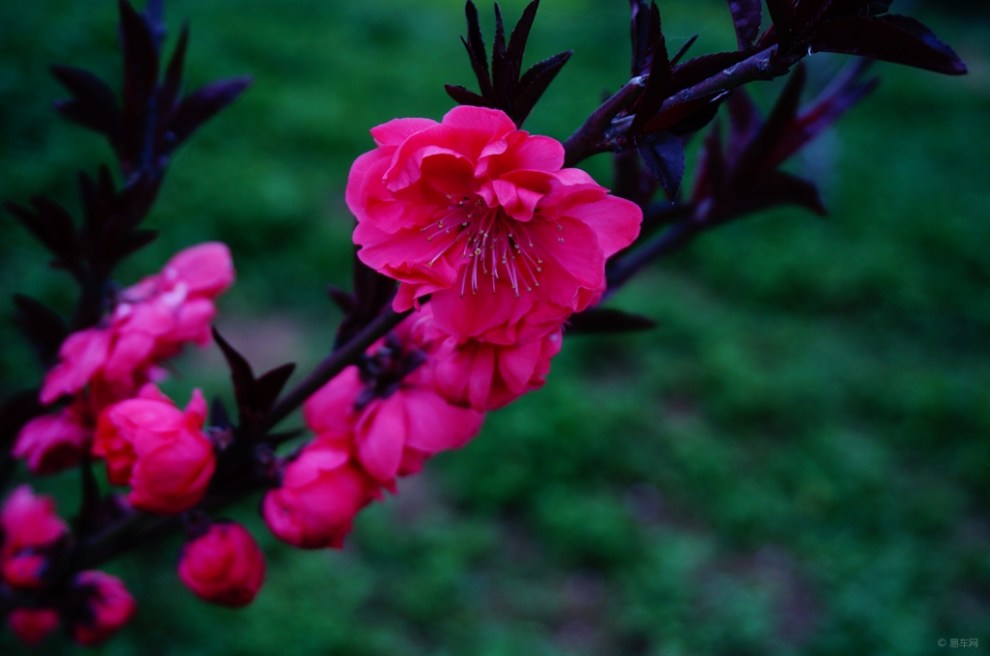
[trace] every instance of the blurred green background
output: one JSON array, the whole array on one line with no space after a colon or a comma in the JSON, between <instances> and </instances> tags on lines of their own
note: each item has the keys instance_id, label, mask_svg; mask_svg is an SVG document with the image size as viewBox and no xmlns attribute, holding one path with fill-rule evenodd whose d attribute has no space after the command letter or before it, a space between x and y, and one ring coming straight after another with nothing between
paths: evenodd
<instances>
[{"instance_id":1,"label":"blurred green background","mask_svg":"<svg viewBox=\"0 0 990 656\"><path fill-rule=\"evenodd\" d=\"M980 3L903 3L902 9L931 25L969 63L970 76L955 79L882 63L880 90L812 146L794 167L820 181L831 216L821 221L795 209L769 212L718 230L641 275L613 303L657 319L658 329L633 336L569 338L545 388L490 416L483 433L467 449L436 458L421 476L401 482L399 495L364 511L344 551L306 552L284 548L264 532L253 499L233 513L253 528L269 554L269 580L256 602L243 612L218 609L194 600L173 575L179 540L113 563L140 602L139 614L123 633L93 653L396 656L931 654L954 652L949 640L974 638L990 650L990 293L990 137L990 17ZM351 221L341 198L350 162L372 146L367 129L396 116L440 117L450 107L442 83L475 84L457 36L465 32L460 0L375 1L171 0L166 8L174 33L183 18L192 21L191 83L244 73L254 75L254 88L180 150L149 223L162 237L120 271L124 284L157 270L172 252L202 240L224 239L233 250L240 280L221 302L220 328L259 368L296 360L304 370L324 354L339 318L324 297L325 284L348 285ZM48 107L62 93L45 72L49 63L70 63L117 75L115 3L12 0L0 6L0 198L24 202L32 193L50 193L74 207L73 171L110 160L98 138L58 121ZM570 47L576 52L525 127L562 139L628 74L627 4L618 0L545 0L531 36L530 63ZM32 384L42 376L10 324L9 294L24 289L67 311L75 293L65 275L41 266L46 255L6 216L0 241L3 310L0 392ZM696 53L731 47L733 38L724 2L662 1L670 50L699 33ZM218 354L212 348L181 359L165 390L181 400L194 385L229 397ZM71 512L75 479L68 474L42 483ZM816 55L811 76L819 85L843 60ZM601 155L586 166L607 185L609 161ZM44 645L52 653L83 652L60 637ZM524 4L513 0L501 3L513 22ZM23 650L4 632L0 654ZM490 44L492 8L479 4ZM765 104L775 85L753 88Z\"/></svg>"}]
</instances>

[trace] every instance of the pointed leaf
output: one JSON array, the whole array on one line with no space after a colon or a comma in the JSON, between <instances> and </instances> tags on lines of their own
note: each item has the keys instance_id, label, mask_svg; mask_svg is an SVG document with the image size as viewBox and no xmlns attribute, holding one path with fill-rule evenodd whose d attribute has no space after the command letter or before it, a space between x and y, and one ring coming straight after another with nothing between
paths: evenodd
<instances>
[{"instance_id":1,"label":"pointed leaf","mask_svg":"<svg viewBox=\"0 0 990 656\"><path fill-rule=\"evenodd\" d=\"M647 82L634 107L635 115L631 128L632 133L638 132L646 122L652 118L670 93L672 84L672 71L664 37L662 31L661 17L657 5L652 2L650 12L650 19L655 40L650 45L652 52L652 62Z\"/></svg>"},{"instance_id":2,"label":"pointed leaf","mask_svg":"<svg viewBox=\"0 0 990 656\"><path fill-rule=\"evenodd\" d=\"M18 391L6 399L0 409L0 452L9 453L11 447L16 436L24 425L33 418L42 414L45 410L38 400L39 392L37 388Z\"/></svg>"},{"instance_id":3,"label":"pointed leaf","mask_svg":"<svg viewBox=\"0 0 990 656\"><path fill-rule=\"evenodd\" d=\"M791 29L793 22L793 0L766 0L768 10L775 29L782 39Z\"/></svg>"},{"instance_id":4,"label":"pointed leaf","mask_svg":"<svg viewBox=\"0 0 990 656\"><path fill-rule=\"evenodd\" d=\"M174 143L176 147L183 142L199 127L235 100L247 87L251 81L249 77L239 77L219 81L206 85L182 99L172 115L168 124L169 129L174 135Z\"/></svg>"},{"instance_id":5,"label":"pointed leaf","mask_svg":"<svg viewBox=\"0 0 990 656\"><path fill-rule=\"evenodd\" d=\"M909 17L896 15L886 15L874 18L860 16L833 19L822 23L810 44L813 50L859 55L952 75L958 75L967 73L967 67L950 47L938 39L927 26Z\"/></svg>"},{"instance_id":6,"label":"pointed leaf","mask_svg":"<svg viewBox=\"0 0 990 656\"><path fill-rule=\"evenodd\" d=\"M236 401L242 415L251 407L251 402L255 385L255 378L251 367L247 360L231 345L222 336L214 326L212 332L214 339L221 350L229 366Z\"/></svg>"},{"instance_id":7,"label":"pointed leaf","mask_svg":"<svg viewBox=\"0 0 990 656\"><path fill-rule=\"evenodd\" d=\"M115 260L121 260L139 250L156 239L159 231L144 229L132 231L118 241L115 250Z\"/></svg>"},{"instance_id":8,"label":"pointed leaf","mask_svg":"<svg viewBox=\"0 0 990 656\"><path fill-rule=\"evenodd\" d=\"M56 108L65 118L105 135L112 143L116 142L121 120L120 110L115 95L109 86L102 79L83 69L65 66L51 66L52 75L74 96L72 100L56 102Z\"/></svg>"},{"instance_id":9,"label":"pointed leaf","mask_svg":"<svg viewBox=\"0 0 990 656\"><path fill-rule=\"evenodd\" d=\"M751 190L749 196L754 204L751 210L762 209L779 205L796 205L804 207L821 216L827 215L827 211L823 204L818 190L815 184L809 181L781 171L774 171L763 176Z\"/></svg>"},{"instance_id":10,"label":"pointed leaf","mask_svg":"<svg viewBox=\"0 0 990 656\"><path fill-rule=\"evenodd\" d=\"M468 53L471 64L479 84L481 95L487 98L492 98L492 83L489 75L486 51L480 27L478 12L472 1L468 0L465 6L465 10L468 27L468 39L461 38Z\"/></svg>"},{"instance_id":11,"label":"pointed leaf","mask_svg":"<svg viewBox=\"0 0 990 656\"><path fill-rule=\"evenodd\" d=\"M252 409L260 413L266 413L275 402L294 370L296 365L292 363L286 363L267 372L258 378L255 385Z\"/></svg>"},{"instance_id":12,"label":"pointed leaf","mask_svg":"<svg viewBox=\"0 0 990 656\"><path fill-rule=\"evenodd\" d=\"M743 154L737 167L744 171L764 170L774 167L768 158L786 132L794 122L806 77L805 69L802 64L798 64L790 76L761 130Z\"/></svg>"},{"instance_id":13,"label":"pointed leaf","mask_svg":"<svg viewBox=\"0 0 990 656\"><path fill-rule=\"evenodd\" d=\"M183 26L177 43L170 58L159 94L159 106L164 114L170 111L178 98L181 91L184 66L189 37L189 25L187 21Z\"/></svg>"},{"instance_id":14,"label":"pointed leaf","mask_svg":"<svg viewBox=\"0 0 990 656\"><path fill-rule=\"evenodd\" d=\"M532 66L524 73L517 87L517 93L511 117L518 127L522 125L527 116L558 73L567 62L574 52L569 50L559 53Z\"/></svg>"},{"instance_id":15,"label":"pointed leaf","mask_svg":"<svg viewBox=\"0 0 990 656\"><path fill-rule=\"evenodd\" d=\"M859 60L856 65L852 66L847 74L839 78L809 107L802 111L795 121L793 121L767 158L770 165L775 166L784 161L830 126L842 115L876 87L879 81L876 77L865 81L859 79L861 74L869 64L869 60Z\"/></svg>"},{"instance_id":16,"label":"pointed leaf","mask_svg":"<svg viewBox=\"0 0 990 656\"><path fill-rule=\"evenodd\" d=\"M672 93L692 86L740 62L746 57L747 53L740 51L732 51L730 52L714 53L693 58L682 64L677 65L673 70L673 76Z\"/></svg>"},{"instance_id":17,"label":"pointed leaf","mask_svg":"<svg viewBox=\"0 0 990 656\"><path fill-rule=\"evenodd\" d=\"M695 34L686 41L670 59L671 66L677 64L697 40L699 35Z\"/></svg>"},{"instance_id":18,"label":"pointed leaf","mask_svg":"<svg viewBox=\"0 0 990 656\"><path fill-rule=\"evenodd\" d=\"M728 0L729 7L737 37L739 50L745 50L753 45L759 33L762 17L762 11L761 0Z\"/></svg>"},{"instance_id":19,"label":"pointed leaf","mask_svg":"<svg viewBox=\"0 0 990 656\"><path fill-rule=\"evenodd\" d=\"M761 118L755 105L744 88L738 88L733 90L728 100L729 122L728 157L729 161L736 161L745 148L749 145L758 133L761 126Z\"/></svg>"},{"instance_id":20,"label":"pointed leaf","mask_svg":"<svg viewBox=\"0 0 990 656\"><path fill-rule=\"evenodd\" d=\"M651 25L650 20L650 10L645 0L631 0L631 25L632 59L631 72L632 76L644 75L650 69L649 50Z\"/></svg>"},{"instance_id":21,"label":"pointed leaf","mask_svg":"<svg viewBox=\"0 0 990 656\"><path fill-rule=\"evenodd\" d=\"M715 199L724 182L726 171L726 163L723 151L720 125L716 123L711 129L702 146L700 153L691 201L695 205L700 205L707 200L711 201Z\"/></svg>"},{"instance_id":22,"label":"pointed leaf","mask_svg":"<svg viewBox=\"0 0 990 656\"><path fill-rule=\"evenodd\" d=\"M228 412L222 401L218 398L214 398L210 407L210 418L209 425L213 426L220 429L225 429L234 427Z\"/></svg>"},{"instance_id":23,"label":"pointed leaf","mask_svg":"<svg viewBox=\"0 0 990 656\"><path fill-rule=\"evenodd\" d=\"M56 312L39 301L29 296L19 294L15 294L14 299L17 309L16 323L26 337L31 343L43 364L48 365L54 363L57 358L59 350L68 333L68 328L63 318Z\"/></svg>"},{"instance_id":24,"label":"pointed leaf","mask_svg":"<svg viewBox=\"0 0 990 656\"><path fill-rule=\"evenodd\" d=\"M476 93L469 90L462 86L458 85L445 84L444 87L449 96L455 101L462 105L478 106L483 107L488 106L487 100Z\"/></svg>"},{"instance_id":25,"label":"pointed leaf","mask_svg":"<svg viewBox=\"0 0 990 656\"><path fill-rule=\"evenodd\" d=\"M150 137L148 119L153 94L157 83L159 62L154 37L145 17L137 13L127 0L119 0L120 26L124 72L122 110L121 154L125 170L136 168L140 163L140 157L148 155L145 146Z\"/></svg>"},{"instance_id":26,"label":"pointed leaf","mask_svg":"<svg viewBox=\"0 0 990 656\"><path fill-rule=\"evenodd\" d=\"M656 326L656 322L648 317L610 308L593 308L573 315L568 320L566 329L568 334L591 334L633 332L652 329Z\"/></svg>"},{"instance_id":27,"label":"pointed leaf","mask_svg":"<svg viewBox=\"0 0 990 656\"><path fill-rule=\"evenodd\" d=\"M527 6L514 28L510 37L507 54L509 61L515 62L515 70L514 74L517 78L521 69L521 65L527 40L539 6L539 0L533 0Z\"/></svg>"},{"instance_id":28,"label":"pointed leaf","mask_svg":"<svg viewBox=\"0 0 990 656\"><path fill-rule=\"evenodd\" d=\"M684 171L685 154L682 140L677 136L667 132L662 132L650 136L637 148L647 167L656 179L660 181L668 197L672 200L678 196L681 182Z\"/></svg>"},{"instance_id":29,"label":"pointed leaf","mask_svg":"<svg viewBox=\"0 0 990 656\"><path fill-rule=\"evenodd\" d=\"M513 87L517 79L513 72L512 62L507 59L504 24L499 5L495 3L494 7L496 28L492 54L491 65L493 92L494 99L498 102L498 106L506 109L510 107L513 94Z\"/></svg>"}]
</instances>

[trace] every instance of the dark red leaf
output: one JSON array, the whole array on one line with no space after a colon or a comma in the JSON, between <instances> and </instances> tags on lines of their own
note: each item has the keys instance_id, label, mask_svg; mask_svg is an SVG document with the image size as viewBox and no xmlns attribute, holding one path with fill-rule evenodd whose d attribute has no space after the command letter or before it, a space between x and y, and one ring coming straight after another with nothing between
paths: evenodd
<instances>
[{"instance_id":1,"label":"dark red leaf","mask_svg":"<svg viewBox=\"0 0 990 656\"><path fill-rule=\"evenodd\" d=\"M750 198L756 201L756 209L762 209L779 205L796 205L804 207L821 216L827 215L827 211L822 202L818 189L812 182L781 171L775 171L761 177L757 184L751 189Z\"/></svg>"},{"instance_id":2,"label":"dark red leaf","mask_svg":"<svg viewBox=\"0 0 990 656\"><path fill-rule=\"evenodd\" d=\"M496 28L492 54L491 65L492 81L494 96L503 108L510 104L513 93L513 87L517 78L513 73L512 62L507 59L504 24L499 6L496 2L494 6Z\"/></svg>"},{"instance_id":3,"label":"dark red leaf","mask_svg":"<svg viewBox=\"0 0 990 656\"><path fill-rule=\"evenodd\" d=\"M539 6L539 0L534 0L528 4L513 30L509 42L507 56L510 61L515 62L515 75L518 76L521 69L521 65L527 40Z\"/></svg>"},{"instance_id":4,"label":"dark red leaf","mask_svg":"<svg viewBox=\"0 0 990 656\"><path fill-rule=\"evenodd\" d=\"M650 10L651 34L652 41L649 45L650 54L652 61L649 71L649 77L643 90L633 108L635 115L631 128L632 133L638 132L646 122L653 118L665 99L670 95L673 75L663 33L660 13L656 4L652 2Z\"/></svg>"},{"instance_id":5,"label":"dark red leaf","mask_svg":"<svg viewBox=\"0 0 990 656\"><path fill-rule=\"evenodd\" d=\"M951 75L958 75L967 73L966 65L950 47L938 39L927 26L909 17L896 15L886 15L878 17L867 17L863 16L838 18L823 22L811 42L812 50L851 54L883 60Z\"/></svg>"},{"instance_id":6,"label":"dark red leaf","mask_svg":"<svg viewBox=\"0 0 990 656\"><path fill-rule=\"evenodd\" d=\"M255 386L255 378L251 367L247 360L213 327L212 333L228 364L234 389L235 398L242 415L246 409L250 408Z\"/></svg>"},{"instance_id":7,"label":"dark red leaf","mask_svg":"<svg viewBox=\"0 0 990 656\"><path fill-rule=\"evenodd\" d=\"M120 110L113 92L105 82L93 74L83 69L65 66L51 66L52 75L73 95L73 100L56 102L56 109L66 118L105 135L115 145L121 120Z\"/></svg>"},{"instance_id":8,"label":"dark red leaf","mask_svg":"<svg viewBox=\"0 0 990 656\"><path fill-rule=\"evenodd\" d=\"M169 61L159 94L159 106L164 113L170 112L179 96L181 90L185 57L188 45L189 35L189 24L185 23L182 28L178 42Z\"/></svg>"},{"instance_id":9,"label":"dark red leaf","mask_svg":"<svg viewBox=\"0 0 990 656\"><path fill-rule=\"evenodd\" d=\"M877 86L879 79L860 80L862 74L870 60L858 60L845 74L834 81L811 106L803 110L794 122L793 121L767 158L768 165L775 166L784 161L831 125L842 115Z\"/></svg>"},{"instance_id":10,"label":"dark red leaf","mask_svg":"<svg viewBox=\"0 0 990 656\"><path fill-rule=\"evenodd\" d=\"M656 326L656 322L650 318L616 309L608 308L592 308L571 316L566 326L567 334L609 334L649 330Z\"/></svg>"},{"instance_id":11,"label":"dark red leaf","mask_svg":"<svg viewBox=\"0 0 990 656\"><path fill-rule=\"evenodd\" d=\"M36 299L25 295L15 294L14 301L18 311L15 321L24 335L31 343L43 364L49 366L55 362L60 348L68 333L68 328L64 320L59 314Z\"/></svg>"},{"instance_id":12,"label":"dark red leaf","mask_svg":"<svg viewBox=\"0 0 990 656\"><path fill-rule=\"evenodd\" d=\"M793 0L766 0L767 7L772 21L777 33L782 36L788 33L791 29L794 15Z\"/></svg>"},{"instance_id":13,"label":"dark red leaf","mask_svg":"<svg viewBox=\"0 0 990 656\"><path fill-rule=\"evenodd\" d=\"M483 107L488 105L487 101L481 96L476 93L469 90L462 86L458 85L445 84L444 87L449 96L456 102L462 105L479 106Z\"/></svg>"},{"instance_id":14,"label":"dark red leaf","mask_svg":"<svg viewBox=\"0 0 990 656\"><path fill-rule=\"evenodd\" d=\"M45 410L38 400L39 390L35 388L19 391L6 399L0 409L0 451L8 453L16 436L24 425L33 418L42 414Z\"/></svg>"},{"instance_id":15,"label":"dark red leaf","mask_svg":"<svg viewBox=\"0 0 990 656\"><path fill-rule=\"evenodd\" d=\"M249 77L241 77L218 81L204 86L181 100L171 117L168 124L169 131L174 134L174 143L176 147L183 142L199 127L235 100L247 87L251 81Z\"/></svg>"},{"instance_id":16,"label":"dark red leaf","mask_svg":"<svg viewBox=\"0 0 990 656\"><path fill-rule=\"evenodd\" d=\"M729 0L728 3L736 34L739 50L744 50L752 46L759 33L762 17L762 9L761 0Z\"/></svg>"},{"instance_id":17,"label":"dark red leaf","mask_svg":"<svg viewBox=\"0 0 990 656\"><path fill-rule=\"evenodd\" d=\"M295 369L295 363L286 363L267 372L258 378L255 383L252 409L259 413L266 413L274 403Z\"/></svg>"},{"instance_id":18,"label":"dark red leaf","mask_svg":"<svg viewBox=\"0 0 990 656\"><path fill-rule=\"evenodd\" d=\"M492 83L489 75L486 51L480 27L478 12L472 1L468 0L465 7L466 16L468 27L468 37L462 40L470 58L471 64L479 84L481 95L487 98L492 96Z\"/></svg>"},{"instance_id":19,"label":"dark red leaf","mask_svg":"<svg viewBox=\"0 0 990 656\"><path fill-rule=\"evenodd\" d=\"M742 87L733 90L728 100L729 120L728 160L733 162L737 160L742 152L752 141L758 133L761 126L761 118L755 105Z\"/></svg>"},{"instance_id":20,"label":"dark red leaf","mask_svg":"<svg viewBox=\"0 0 990 656\"><path fill-rule=\"evenodd\" d=\"M772 168L772 163L767 159L771 152L795 120L806 77L804 65L799 64L790 75L785 86L757 136L743 154L739 164L740 169L760 170Z\"/></svg>"},{"instance_id":21,"label":"dark red leaf","mask_svg":"<svg viewBox=\"0 0 990 656\"><path fill-rule=\"evenodd\" d=\"M793 19L795 31L804 36L812 34L818 23L827 15L833 4L833 0L801 0L796 6Z\"/></svg>"},{"instance_id":22,"label":"dark red leaf","mask_svg":"<svg viewBox=\"0 0 990 656\"><path fill-rule=\"evenodd\" d=\"M632 52L631 73L633 77L646 74L651 64L649 55L651 24L649 7L645 0L631 0L631 23L630 28L631 34Z\"/></svg>"},{"instance_id":23,"label":"dark red leaf","mask_svg":"<svg viewBox=\"0 0 990 656\"><path fill-rule=\"evenodd\" d=\"M122 121L121 150L124 168L128 170L137 166L145 150L145 144L150 136L148 122L151 99L157 83L159 62L154 37L146 18L136 12L127 0L119 0L121 37L124 72L122 107Z\"/></svg>"},{"instance_id":24,"label":"dark red leaf","mask_svg":"<svg viewBox=\"0 0 990 656\"><path fill-rule=\"evenodd\" d=\"M716 123L712 128L705 139L700 152L696 171L695 184L691 200L693 205L700 205L707 199L713 199L724 183L726 172L726 163L723 151L720 125Z\"/></svg>"},{"instance_id":25,"label":"dark red leaf","mask_svg":"<svg viewBox=\"0 0 990 656\"><path fill-rule=\"evenodd\" d=\"M668 132L662 132L650 135L640 143L638 150L645 164L653 175L661 184L668 197L672 200L678 196L681 182L683 177L685 158L683 142L681 138Z\"/></svg>"},{"instance_id":26,"label":"dark red leaf","mask_svg":"<svg viewBox=\"0 0 990 656\"><path fill-rule=\"evenodd\" d=\"M114 261L119 261L139 250L153 241L157 238L158 232L154 230L141 229L132 231L120 238L116 244L114 250Z\"/></svg>"},{"instance_id":27,"label":"dark red leaf","mask_svg":"<svg viewBox=\"0 0 990 656\"><path fill-rule=\"evenodd\" d=\"M686 41L670 59L671 66L677 64L697 40L699 35L695 34Z\"/></svg>"},{"instance_id":28,"label":"dark red leaf","mask_svg":"<svg viewBox=\"0 0 990 656\"><path fill-rule=\"evenodd\" d=\"M560 70L567 62L574 51L565 51L548 58L530 67L522 76L517 87L517 93L511 117L517 126L521 126L527 116Z\"/></svg>"},{"instance_id":29,"label":"dark red leaf","mask_svg":"<svg viewBox=\"0 0 990 656\"><path fill-rule=\"evenodd\" d=\"M682 64L673 67L673 76L672 93L692 86L739 62L746 57L747 53L739 51L715 53L693 58Z\"/></svg>"}]
</instances>

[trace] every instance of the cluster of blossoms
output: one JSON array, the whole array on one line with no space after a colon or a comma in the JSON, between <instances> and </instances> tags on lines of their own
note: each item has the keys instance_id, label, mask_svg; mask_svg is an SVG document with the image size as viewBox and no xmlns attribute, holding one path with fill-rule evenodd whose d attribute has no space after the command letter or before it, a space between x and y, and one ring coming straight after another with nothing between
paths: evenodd
<instances>
[{"instance_id":1,"label":"cluster of blossoms","mask_svg":"<svg viewBox=\"0 0 990 656\"><path fill-rule=\"evenodd\" d=\"M637 238L642 215L638 205L611 195L582 171L562 168L565 153L559 141L521 131L502 111L465 105L451 110L440 123L425 119L398 119L372 129L377 148L357 158L349 177L345 200L358 221L353 240L361 247L357 256L368 266L399 282L393 310L412 313L385 339L373 345L358 364L349 367L311 396L304 406L306 422L317 437L286 465L281 487L268 493L263 504L264 517L274 534L293 545L310 548L341 545L357 512L387 489L395 489L395 478L419 471L427 457L463 446L479 431L486 413L544 385L552 357L560 350L563 328L570 315L594 305L605 289L605 260Z\"/></svg>"},{"instance_id":2,"label":"cluster of blossoms","mask_svg":"<svg viewBox=\"0 0 990 656\"><path fill-rule=\"evenodd\" d=\"M65 583L56 604L24 606L13 609L8 616L8 623L14 633L27 644L37 644L64 622L74 639L81 644L92 645L103 641L128 621L135 610L135 602L119 578L96 570L77 572ZM9 496L0 512L0 565L3 584L28 596L56 584L46 572L52 556L66 547L69 536L68 527L56 513L54 502L49 498L35 495L28 485L18 488ZM45 596L38 595L38 599L53 599Z\"/></svg>"},{"instance_id":3,"label":"cluster of blossoms","mask_svg":"<svg viewBox=\"0 0 990 656\"><path fill-rule=\"evenodd\" d=\"M24 460L35 474L48 474L75 466L83 454L90 450L97 421L102 411L116 402L133 397L145 384L165 377L160 363L177 354L186 343L206 344L210 337L210 326L215 314L214 298L232 284L234 271L229 250L221 243L206 243L180 252L167 263L161 272L119 292L112 312L104 324L76 332L66 339L59 352L59 361L46 377L40 393L40 401L47 406L63 400L69 401L62 409L36 418L25 425L19 434L13 450L15 456Z\"/></svg>"},{"instance_id":4,"label":"cluster of blossoms","mask_svg":"<svg viewBox=\"0 0 990 656\"><path fill-rule=\"evenodd\" d=\"M209 242L177 253L158 274L121 291L107 320L101 325L74 333L63 343L56 366L47 374L39 400L49 406L65 401L64 407L31 420L21 430L12 451L36 474L50 474L76 465L87 453L104 460L110 483L130 487L124 506L157 514L174 514L193 508L203 497L215 468L215 447L204 431L206 404L198 389L184 412L152 384L163 377L162 362L178 353L186 343L207 344L215 311L214 299L231 285L235 274L227 246ZM76 642L98 644L130 619L136 605L120 579L96 570L77 573L68 581L50 566L69 545L69 527L56 515L53 501L22 486L8 498L2 511L2 583L21 592L58 590L58 594L36 595L40 599L58 599L58 606L16 607L7 616L13 631L26 642L36 644L64 621ZM265 569L260 549L242 526L218 522L200 529L186 546L179 570L180 579L197 595L229 606L248 603L260 587Z\"/></svg>"},{"instance_id":5,"label":"cluster of blossoms","mask_svg":"<svg viewBox=\"0 0 990 656\"><path fill-rule=\"evenodd\" d=\"M304 418L315 437L273 466L261 513L275 537L301 548L341 547L357 513L439 452L462 447L479 432L487 413L544 384L568 318L598 301L605 289L605 259L636 239L642 216L638 205L613 196L578 169L562 169L564 153L560 142L521 131L502 111L466 106L451 110L441 122L403 118L372 129L377 147L354 162L345 197L358 222L353 236L363 263L398 282L392 309L408 316L305 401ZM162 363L188 343L207 343L215 310L213 300L233 282L233 269L227 247L213 242L177 254L160 273L120 292L105 323L69 336L39 395L44 405L66 402L61 409L28 422L20 432L14 451L36 473L51 473L74 465L86 454L104 461L109 482L128 489L116 502L119 511L184 516L189 537L178 566L179 579L203 600L237 607L252 602L264 580L264 556L251 535L237 523L207 520L198 507L210 489L231 436L207 428L207 403L197 389L183 411L157 388ZM102 640L130 617L135 604L119 580L99 572L84 572L65 582L49 566L70 538L67 527L54 513L53 504L22 488L6 502L3 580L11 587L62 586L61 598L76 600L68 607L22 607L9 614L11 627L27 642L37 642L63 621L78 641L89 644Z\"/></svg>"}]
</instances>

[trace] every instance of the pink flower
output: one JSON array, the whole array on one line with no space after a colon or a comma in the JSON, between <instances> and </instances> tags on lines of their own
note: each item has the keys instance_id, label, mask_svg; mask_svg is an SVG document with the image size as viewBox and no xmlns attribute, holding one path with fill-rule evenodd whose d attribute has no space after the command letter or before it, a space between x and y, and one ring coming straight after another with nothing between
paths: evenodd
<instances>
[{"instance_id":1,"label":"pink flower","mask_svg":"<svg viewBox=\"0 0 990 656\"><path fill-rule=\"evenodd\" d=\"M75 466L83 454L89 449L93 430L91 426L86 425L84 412L77 403L55 414L40 416L28 422L20 431L11 453L16 457L26 460L31 471L36 474L51 474Z\"/></svg>"},{"instance_id":2,"label":"pink flower","mask_svg":"<svg viewBox=\"0 0 990 656\"><path fill-rule=\"evenodd\" d=\"M302 449L297 458L286 466L280 488L266 493L262 509L265 521L274 535L285 542L301 548L342 547L344 538L351 529L355 515L378 495L374 482L351 462L348 450L328 440L315 440Z\"/></svg>"},{"instance_id":3,"label":"pink flower","mask_svg":"<svg viewBox=\"0 0 990 656\"><path fill-rule=\"evenodd\" d=\"M48 373L40 395L41 401L48 405L64 395L75 395L88 385L100 387L98 396L101 404L127 398L143 384L155 378L157 363L178 353L186 342L205 344L210 338L209 326L216 312L213 299L233 283L234 272L229 251L222 243L206 243L181 251L167 263L160 274L149 277L121 292L108 325L86 329L70 336L60 350L60 362ZM102 406L97 404L92 413L98 414Z\"/></svg>"},{"instance_id":4,"label":"pink flower","mask_svg":"<svg viewBox=\"0 0 990 656\"><path fill-rule=\"evenodd\" d=\"M415 315L398 327L387 339L371 347L360 365L349 367L309 398L303 407L306 421L318 436L347 444L354 442L358 463L380 483L388 484L398 476L418 471L425 459L438 452L462 447L479 431L484 419L483 413L453 404L436 392L431 366L424 366L430 356L416 339L426 334L417 323L420 319Z\"/></svg>"},{"instance_id":5,"label":"pink flower","mask_svg":"<svg viewBox=\"0 0 990 656\"><path fill-rule=\"evenodd\" d=\"M263 554L249 532L239 524L228 522L212 523L207 532L186 544L178 569L178 574L183 583L198 596L207 601L233 607L241 607L250 603L258 593L265 576L265 563Z\"/></svg>"},{"instance_id":6,"label":"pink flower","mask_svg":"<svg viewBox=\"0 0 990 656\"><path fill-rule=\"evenodd\" d=\"M72 621L71 631L75 640L82 645L91 646L99 644L111 636L128 622L136 609L135 601L120 579L100 571L90 570L78 573L73 581L74 593L81 597L87 611Z\"/></svg>"},{"instance_id":7,"label":"pink flower","mask_svg":"<svg viewBox=\"0 0 990 656\"><path fill-rule=\"evenodd\" d=\"M519 325L546 333L572 313L589 307L605 289L604 263L607 257L630 244L638 234L642 216L636 204L612 196L580 169L562 169L564 150L556 140L523 132L500 110L459 105L438 123L424 119L398 119L371 129L378 147L355 160L347 183L346 202L359 221L353 236L363 263L401 282L394 304L396 310L408 309L424 296L431 295L436 321L450 335L509 345L520 340Z\"/></svg>"},{"instance_id":8,"label":"pink flower","mask_svg":"<svg viewBox=\"0 0 990 656\"><path fill-rule=\"evenodd\" d=\"M150 384L142 390L141 397L116 403L103 411L98 422L93 452L106 460L108 476L112 484L132 486L128 499L134 507L154 513L171 514L187 510L199 502L205 493L215 468L215 458L212 444L202 431L206 413L206 404L199 390L194 391L190 402L184 412L176 408L172 401Z\"/></svg>"},{"instance_id":9,"label":"pink flower","mask_svg":"<svg viewBox=\"0 0 990 656\"><path fill-rule=\"evenodd\" d=\"M434 374L436 388L448 401L484 411L500 408L524 394L542 387L549 372L551 358L560 351L562 340L562 331L558 328L543 336L535 336L510 345L500 345L471 340L460 342L454 337L446 337L434 355Z\"/></svg>"},{"instance_id":10,"label":"pink flower","mask_svg":"<svg viewBox=\"0 0 990 656\"><path fill-rule=\"evenodd\" d=\"M9 613L8 620L10 628L19 639L30 646L38 646L48 634L52 633L58 627L59 617L55 610L49 609L18 608Z\"/></svg>"},{"instance_id":11,"label":"pink flower","mask_svg":"<svg viewBox=\"0 0 990 656\"><path fill-rule=\"evenodd\" d=\"M0 530L3 540L0 550L0 563L3 580L11 586L25 588L36 587L42 583L42 576L48 562L48 553L68 532L67 526L56 513L54 501L48 496L36 496L28 485L21 485L11 493L0 512Z\"/></svg>"},{"instance_id":12,"label":"pink flower","mask_svg":"<svg viewBox=\"0 0 990 656\"><path fill-rule=\"evenodd\" d=\"M108 356L110 341L110 333L103 328L91 328L74 333L68 337L59 349L59 361L46 377L40 395L41 403L50 404L63 395L71 395L81 390L102 367Z\"/></svg>"}]
</instances>

